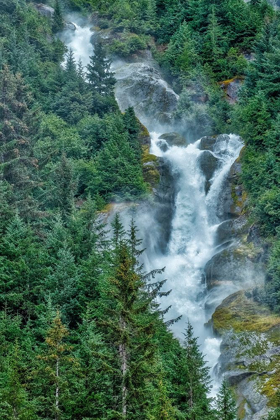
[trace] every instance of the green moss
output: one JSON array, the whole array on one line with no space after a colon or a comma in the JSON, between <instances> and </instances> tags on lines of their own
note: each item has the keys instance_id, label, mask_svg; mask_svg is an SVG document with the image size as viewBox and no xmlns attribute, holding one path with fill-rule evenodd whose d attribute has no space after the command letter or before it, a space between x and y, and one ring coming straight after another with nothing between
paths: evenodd
<instances>
[{"instance_id":1,"label":"green moss","mask_svg":"<svg viewBox=\"0 0 280 420\"><path fill-rule=\"evenodd\" d=\"M143 146L142 147L142 164L150 162L154 162L157 163L158 161L157 157L149 152L149 146L147 145Z\"/></svg>"},{"instance_id":2,"label":"green moss","mask_svg":"<svg viewBox=\"0 0 280 420\"><path fill-rule=\"evenodd\" d=\"M243 420L245 418L246 414L245 406L246 402L245 398L241 403L238 408L237 416L239 420Z\"/></svg>"},{"instance_id":3,"label":"green moss","mask_svg":"<svg viewBox=\"0 0 280 420\"><path fill-rule=\"evenodd\" d=\"M262 393L266 395L269 401L269 406L272 407L277 407L279 403L279 397L276 392L280 389L280 355L275 355L277 356L274 356L271 362L268 367L268 371L273 372L273 373L269 375L265 375L264 379L263 377Z\"/></svg>"},{"instance_id":4,"label":"green moss","mask_svg":"<svg viewBox=\"0 0 280 420\"><path fill-rule=\"evenodd\" d=\"M258 303L254 301L250 294L244 291L240 291L230 296L218 307L213 316L213 325L215 330L221 334L227 330L233 329L235 333L238 333L239 340L238 357L247 356L252 358L252 363L248 366L238 366L239 368L257 372L259 375L258 379L260 391L268 398L268 405L275 408L279 402L276 392L280 387L280 354L273 355L269 358L256 358L265 354L272 345L280 346L280 316L273 314L267 306ZM245 402L242 402L239 408L239 418L242 419ZM252 380L256 380L255 374Z\"/></svg>"},{"instance_id":5,"label":"green moss","mask_svg":"<svg viewBox=\"0 0 280 420\"><path fill-rule=\"evenodd\" d=\"M266 332L276 327L280 328L280 317L274 314L272 314L268 307L260 304L256 302L251 298L246 297L245 293L243 290L232 295L223 301L223 303L218 307L213 315L213 322L214 330L220 334L227 330L233 329L236 332L250 331L253 332Z\"/></svg>"},{"instance_id":6,"label":"green moss","mask_svg":"<svg viewBox=\"0 0 280 420\"><path fill-rule=\"evenodd\" d=\"M150 186L152 188L157 186L160 180L160 175L158 169L158 160L156 156L151 154L150 154L148 145L144 145L146 146L142 146L142 159L143 171L144 181L148 183Z\"/></svg>"},{"instance_id":7,"label":"green moss","mask_svg":"<svg viewBox=\"0 0 280 420\"><path fill-rule=\"evenodd\" d=\"M150 137L150 134L147 128L139 121L139 122L141 126L141 131L140 136L141 138L145 138Z\"/></svg>"}]
</instances>

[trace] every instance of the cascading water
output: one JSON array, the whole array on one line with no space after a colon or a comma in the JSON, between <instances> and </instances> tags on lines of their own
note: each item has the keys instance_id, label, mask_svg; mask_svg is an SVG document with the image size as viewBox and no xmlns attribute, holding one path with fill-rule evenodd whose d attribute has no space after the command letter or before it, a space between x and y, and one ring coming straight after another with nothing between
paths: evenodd
<instances>
[{"instance_id":1,"label":"cascading water","mask_svg":"<svg viewBox=\"0 0 280 420\"><path fill-rule=\"evenodd\" d=\"M116 62L115 68L120 68L120 72L116 74L118 81L116 95L120 106L123 110L128 106L133 105L140 120L146 124L151 133L152 140L151 153L162 158L168 162L175 177L177 194L175 200L175 208L171 225L171 233L166 252L158 252L159 247L148 246L145 262L147 270L166 266L167 289L172 289L165 306L171 304L172 308L168 313L169 318L175 318L182 314L182 320L173 325L174 333L181 338L186 325L186 320L190 321L194 328L194 334L198 337L203 351L212 369L218 362L220 341L211 334L211 329L206 327L207 317L205 310L205 302L207 295L207 289L203 277L205 264L209 261L216 252L215 235L218 226L221 222L217 210L220 195L224 181L228 174L231 166L238 156L242 146L240 138L234 135L225 136L214 144L211 152L218 162L217 167L210 182L210 189L206 195L205 188L205 175L201 172L200 158L204 151L200 150L201 140L184 147L170 146L166 143L164 149L160 148L164 140L159 139L160 133L152 132L161 126L162 122L151 118L151 107L157 108L161 106L167 95L172 98L171 105L164 117L166 119L174 106L177 96L160 77L159 72L149 65L142 66ZM76 25L76 31L67 32L64 38L68 47L72 49L76 60L81 59L85 66L88 62L88 56L92 54L92 47L90 41L92 34L89 28ZM145 226L144 230L140 229L140 233L150 237L145 243L152 244L158 228L152 214L136 215L136 219L140 227ZM232 292L232 290L221 290L216 304ZM145 85L148 81L154 90L152 96ZM173 131L165 120L164 131ZM214 380L213 395L217 390L218 382ZM133 83L126 83L133 72ZM129 86L127 101L124 89ZM147 105L141 107L141 96ZM157 103L159 91L161 95L161 101ZM138 94L132 98L133 90ZM147 79L143 73L147 72ZM145 107L149 115L145 114Z\"/></svg>"},{"instance_id":2,"label":"cascading water","mask_svg":"<svg viewBox=\"0 0 280 420\"><path fill-rule=\"evenodd\" d=\"M175 210L172 225L171 237L166 255L153 255L150 259L150 265L159 267L166 266L167 287L173 290L170 299L172 304L171 315L175 317L182 315L182 321L174 325L175 332L179 337L187 318L194 327L195 335L199 337L199 341L210 366L214 367L218 362L220 341L211 335L211 330L205 327L207 320L204 305L207 292L205 282L202 281L205 265L215 253L215 234L220 221L216 213L217 202L225 179L231 166L238 156L242 146L240 139L237 135L225 136L225 139L215 145L213 151L214 156L219 159L219 165L212 179L210 190L206 196L205 189L205 177L201 171L199 163L199 159L203 151L199 149L200 145L200 140L186 147L170 147L164 153L157 144L162 143L157 133L152 133L152 142L151 153L165 158L170 164L172 169L176 175L178 192L175 202ZM213 394L216 393L218 384L214 381ZM220 302L226 296L220 293Z\"/></svg>"},{"instance_id":3,"label":"cascading water","mask_svg":"<svg viewBox=\"0 0 280 420\"><path fill-rule=\"evenodd\" d=\"M83 66L88 65L90 60L89 58L93 53L93 47L90 41L93 34L91 28L87 25L83 27L82 22L78 17L74 15L70 15L67 20L71 21L75 29L68 29L63 32L61 38L63 42L67 45L68 50L72 49L76 62L81 61Z\"/></svg>"}]
</instances>

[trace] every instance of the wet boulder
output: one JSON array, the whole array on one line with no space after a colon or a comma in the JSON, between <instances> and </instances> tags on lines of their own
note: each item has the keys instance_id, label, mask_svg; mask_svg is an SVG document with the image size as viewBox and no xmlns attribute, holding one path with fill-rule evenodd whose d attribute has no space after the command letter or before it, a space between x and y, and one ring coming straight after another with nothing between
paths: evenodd
<instances>
[{"instance_id":1,"label":"wet boulder","mask_svg":"<svg viewBox=\"0 0 280 420\"><path fill-rule=\"evenodd\" d=\"M214 147L214 146L216 143L217 137L215 136L205 136L200 139L199 149L202 150L208 150L213 151Z\"/></svg>"},{"instance_id":2,"label":"wet boulder","mask_svg":"<svg viewBox=\"0 0 280 420\"><path fill-rule=\"evenodd\" d=\"M157 142L157 145L160 149L162 151L165 153L169 148L169 147L166 141L165 140L161 140Z\"/></svg>"},{"instance_id":3,"label":"wet boulder","mask_svg":"<svg viewBox=\"0 0 280 420\"><path fill-rule=\"evenodd\" d=\"M200 155L198 159L198 163L202 172L205 176L205 191L207 195L211 185L211 179L212 179L215 172L219 167L220 162L218 158L217 157L213 155L213 153L208 150L204 150Z\"/></svg>"},{"instance_id":4,"label":"wet boulder","mask_svg":"<svg viewBox=\"0 0 280 420\"><path fill-rule=\"evenodd\" d=\"M236 235L236 232L234 226L234 221L232 220L226 220L219 225L217 229L215 237L215 241L217 245L222 245L230 243Z\"/></svg>"},{"instance_id":5,"label":"wet boulder","mask_svg":"<svg viewBox=\"0 0 280 420\"><path fill-rule=\"evenodd\" d=\"M158 169L160 176L160 181L158 185L154 191L156 206L155 218L157 222L158 238L158 242L161 252L165 253L170 238L171 232L171 227L175 206L175 198L177 193L176 178L169 163L166 159L162 158L158 158Z\"/></svg>"},{"instance_id":6,"label":"wet boulder","mask_svg":"<svg viewBox=\"0 0 280 420\"><path fill-rule=\"evenodd\" d=\"M185 138L178 133L174 132L169 132L171 133L165 133L160 136L159 139L164 139L169 146L174 146L183 147L187 146L187 142Z\"/></svg>"},{"instance_id":7,"label":"wet boulder","mask_svg":"<svg viewBox=\"0 0 280 420\"><path fill-rule=\"evenodd\" d=\"M210 289L220 284L232 283L239 287L243 287L243 288L263 285L265 276L264 268L262 262L263 249L255 249L254 247L243 244L238 246L232 246L217 253L208 262L205 267L205 275L207 286Z\"/></svg>"},{"instance_id":8,"label":"wet boulder","mask_svg":"<svg viewBox=\"0 0 280 420\"><path fill-rule=\"evenodd\" d=\"M65 21L64 26L66 30L75 31L76 29L76 25L74 23L70 22L66 22Z\"/></svg>"},{"instance_id":9,"label":"wet boulder","mask_svg":"<svg viewBox=\"0 0 280 420\"><path fill-rule=\"evenodd\" d=\"M201 150L208 150L212 152L215 152L215 146L223 142L228 142L230 138L227 134L221 134L223 135L215 136L206 136L202 137L200 141L199 148Z\"/></svg>"},{"instance_id":10,"label":"wet boulder","mask_svg":"<svg viewBox=\"0 0 280 420\"><path fill-rule=\"evenodd\" d=\"M223 187L220 195L217 202L217 216L221 219L237 218L241 216L246 205L247 199L247 195L245 190L240 182L241 166L240 160L238 158L232 165L228 176L224 181Z\"/></svg>"}]
</instances>

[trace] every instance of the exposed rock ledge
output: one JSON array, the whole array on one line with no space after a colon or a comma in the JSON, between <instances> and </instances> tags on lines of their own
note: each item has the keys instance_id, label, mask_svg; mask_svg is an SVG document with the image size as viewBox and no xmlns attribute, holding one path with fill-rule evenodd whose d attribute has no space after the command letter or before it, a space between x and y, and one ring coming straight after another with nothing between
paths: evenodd
<instances>
[{"instance_id":1,"label":"exposed rock ledge","mask_svg":"<svg viewBox=\"0 0 280 420\"><path fill-rule=\"evenodd\" d=\"M252 292L239 291L226 298L216 310L212 318L214 329L222 338L220 362L221 372L228 380L230 385L234 387L238 399L239 411L239 419L258 420L266 418L270 407L276 404L276 392L280 384L280 317L272 313L266 306L254 301Z\"/></svg>"}]
</instances>

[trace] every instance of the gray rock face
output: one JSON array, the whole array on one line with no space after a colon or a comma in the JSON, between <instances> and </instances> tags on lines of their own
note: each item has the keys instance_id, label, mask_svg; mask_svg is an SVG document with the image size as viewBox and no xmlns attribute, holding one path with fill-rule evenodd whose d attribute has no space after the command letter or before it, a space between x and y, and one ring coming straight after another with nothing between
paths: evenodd
<instances>
[{"instance_id":1,"label":"gray rock face","mask_svg":"<svg viewBox=\"0 0 280 420\"><path fill-rule=\"evenodd\" d=\"M223 143L224 142L228 142L230 138L227 134L220 134L222 135L214 136L206 136L202 137L200 141L199 148L201 150L207 150L213 152L216 150L218 145Z\"/></svg>"},{"instance_id":2,"label":"gray rock face","mask_svg":"<svg viewBox=\"0 0 280 420\"><path fill-rule=\"evenodd\" d=\"M38 11L40 14L46 17L50 18L52 17L54 13L54 9L52 7L45 5L41 3L37 4L34 4L34 6Z\"/></svg>"},{"instance_id":3,"label":"gray rock face","mask_svg":"<svg viewBox=\"0 0 280 420\"><path fill-rule=\"evenodd\" d=\"M224 90L226 94L226 98L229 103L233 104L237 102L240 89L241 89L243 82L243 80L239 78L236 78L231 81L232 82L226 83L222 83L221 86Z\"/></svg>"},{"instance_id":4,"label":"gray rock face","mask_svg":"<svg viewBox=\"0 0 280 420\"><path fill-rule=\"evenodd\" d=\"M212 152L208 150L205 150L199 157L198 161L201 170L205 176L205 190L207 194L209 190L211 185L210 181L212 178L216 170L218 169L219 165L219 160L218 158L214 156Z\"/></svg>"},{"instance_id":5,"label":"gray rock face","mask_svg":"<svg viewBox=\"0 0 280 420\"><path fill-rule=\"evenodd\" d=\"M216 238L215 240L217 245L219 245L230 244L233 240L236 237L237 233L235 230L235 225L233 220L226 220L218 226L216 233Z\"/></svg>"},{"instance_id":6,"label":"gray rock face","mask_svg":"<svg viewBox=\"0 0 280 420\"><path fill-rule=\"evenodd\" d=\"M117 81L116 88L116 97L122 111L131 106L135 109L136 115L141 116L141 120L149 127L147 122L155 120L163 124L170 122L172 113L175 109L177 105L178 97L175 93L162 78L158 70L152 66L144 63L124 63L115 66L114 70Z\"/></svg>"},{"instance_id":7,"label":"gray rock face","mask_svg":"<svg viewBox=\"0 0 280 420\"><path fill-rule=\"evenodd\" d=\"M264 275L263 268L256 263L255 259L258 256L252 255L249 258L247 249L233 247L225 249L213 256L211 260L205 265L205 270L206 282L209 289L219 284L229 283L233 283L243 288L256 286L257 285L262 285L264 281Z\"/></svg>"},{"instance_id":8,"label":"gray rock face","mask_svg":"<svg viewBox=\"0 0 280 420\"><path fill-rule=\"evenodd\" d=\"M206 136L201 138L200 144L199 146L200 150L209 150L213 152L214 148L215 145L217 141L217 137L215 136Z\"/></svg>"},{"instance_id":9,"label":"gray rock face","mask_svg":"<svg viewBox=\"0 0 280 420\"><path fill-rule=\"evenodd\" d=\"M242 213L242 209L244 206L243 186L239 183L238 177L241 172L241 163L237 161L232 165L229 174L224 183L220 196L218 200L217 210L217 214L220 218L225 220L240 217Z\"/></svg>"},{"instance_id":10,"label":"gray rock face","mask_svg":"<svg viewBox=\"0 0 280 420\"><path fill-rule=\"evenodd\" d=\"M246 401L245 408L245 420L258 420L266 418L268 412L267 403L267 398L260 390L259 378L266 373L265 368L266 364L269 364L272 348L268 347L262 355L252 355L252 349L257 348L260 346L266 347L266 340L265 335L261 334L249 333L236 334L233 332L228 332L223 337L220 360L221 370L225 375L231 385L235 386L238 398L240 403ZM257 372L249 367L259 364L262 364L264 371Z\"/></svg>"},{"instance_id":11,"label":"gray rock face","mask_svg":"<svg viewBox=\"0 0 280 420\"><path fill-rule=\"evenodd\" d=\"M173 216L175 203L175 197L177 193L176 184L176 180L168 163L165 159L159 158L159 164L158 168L160 175L160 182L158 186L154 191L156 203L156 208L155 219L157 220L157 224L160 228L158 233L159 237L158 243L160 247L161 252L165 253L168 242L169 242L171 231L171 224Z\"/></svg>"}]
</instances>

